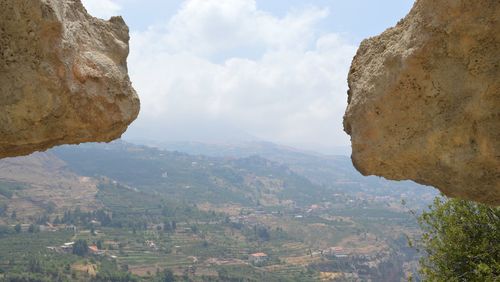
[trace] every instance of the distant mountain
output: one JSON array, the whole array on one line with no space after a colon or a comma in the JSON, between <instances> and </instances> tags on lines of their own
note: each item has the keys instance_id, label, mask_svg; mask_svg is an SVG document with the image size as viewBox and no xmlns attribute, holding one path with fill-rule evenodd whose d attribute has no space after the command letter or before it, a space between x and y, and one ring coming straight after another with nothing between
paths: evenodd
<instances>
[{"instance_id":1,"label":"distant mountain","mask_svg":"<svg viewBox=\"0 0 500 282\"><path fill-rule=\"evenodd\" d=\"M65 161L73 171L79 174L97 178L101 176L105 176L145 192L156 193L167 195L174 199L191 203L200 203L204 202L217 203L236 203L244 205L277 205L284 201L306 205L320 201L332 192L322 186L314 183L305 177L298 174L285 165L256 155L238 158L221 158L167 151L144 146L139 146L121 142L115 142L108 144L88 144L77 146L65 146L57 148L52 151L57 157Z\"/></svg>"},{"instance_id":2,"label":"distant mountain","mask_svg":"<svg viewBox=\"0 0 500 282\"><path fill-rule=\"evenodd\" d=\"M148 142L146 145L168 150L181 152L193 155L201 155L222 158L240 158L254 156L259 156L275 162L284 164L310 178L310 180L319 184L327 184L345 179L361 179L362 177L353 167L349 157L340 155L334 156L329 156L309 151L301 150L268 142L249 142L230 144L217 143L181 142L164 143L160 142ZM320 172L326 169L325 173Z\"/></svg>"},{"instance_id":3,"label":"distant mountain","mask_svg":"<svg viewBox=\"0 0 500 282\"><path fill-rule=\"evenodd\" d=\"M191 143L166 144L163 148L135 145L121 141L105 144L87 144L76 146L62 146L45 153L37 153L27 157L4 159L0 161L0 213L9 214L15 211L20 217L35 217L47 211L58 213L79 205L83 210L99 208L102 204L95 200L101 179L112 179L133 190L165 196L170 199L188 204L210 203L215 204L233 203L243 206L304 206L332 200L333 195L341 194L354 199L361 195L368 197L389 197L405 199L423 207L437 194L436 190L409 182L388 181L377 177L364 177L354 169L349 158L344 156L327 156L265 142L253 142L234 145Z\"/></svg>"},{"instance_id":4,"label":"distant mountain","mask_svg":"<svg viewBox=\"0 0 500 282\"><path fill-rule=\"evenodd\" d=\"M417 184L411 181L389 181L379 177L373 176L366 177L360 174L353 166L350 157L342 155L325 155L309 151L301 150L268 142L248 142L232 144L216 143L211 144L207 143L191 142L172 142L170 143L152 142L147 145L170 150L196 155L204 155L216 157L233 158L238 158L251 156L255 155L287 166L294 172L307 178L313 183L336 190L347 192L358 192L362 191L376 195L401 195L407 193L416 193L414 194L433 192L434 188L431 188Z\"/></svg>"},{"instance_id":5,"label":"distant mountain","mask_svg":"<svg viewBox=\"0 0 500 282\"><path fill-rule=\"evenodd\" d=\"M182 201L198 203L203 202L221 203L230 202L246 205L277 205L285 200L304 205L315 203L327 200L335 193L351 194L362 193L374 196L387 196L408 198L425 203L435 194L433 189L418 185L408 181L402 182L389 181L376 177L364 177L355 170L349 158L344 156L326 156L264 142L255 142L232 145L220 145L196 143L178 143L174 145L167 145L163 148L135 145L121 141L108 144L88 144L77 146L65 146L54 149L53 153L68 164L78 174L95 177L105 176L144 191L165 194Z\"/></svg>"}]
</instances>

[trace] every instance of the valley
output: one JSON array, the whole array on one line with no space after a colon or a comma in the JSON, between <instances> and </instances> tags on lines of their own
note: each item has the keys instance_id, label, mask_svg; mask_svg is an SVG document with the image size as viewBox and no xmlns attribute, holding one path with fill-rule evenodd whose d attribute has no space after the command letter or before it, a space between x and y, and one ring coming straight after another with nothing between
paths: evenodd
<instances>
[{"instance_id":1,"label":"valley","mask_svg":"<svg viewBox=\"0 0 500 282\"><path fill-rule=\"evenodd\" d=\"M182 281L401 281L415 274L418 253L408 246L407 239L418 236L418 227L415 219L409 211L422 209L436 194L433 189L406 182L398 183L371 177L363 177L355 171L347 157L315 155L268 143L247 144L228 151L226 146L206 150L208 144L184 153L160 146L142 146L118 141L108 144L91 144L61 147L27 157L0 161L1 197L0 273L4 276L29 274L38 277L50 277L48 281L106 281L110 277L122 277L120 281L160 281L169 272ZM90 252L83 256L62 251L63 243L88 242ZM40 262L36 272L30 267L34 259ZM22 230L14 231L18 224Z\"/></svg>"}]
</instances>

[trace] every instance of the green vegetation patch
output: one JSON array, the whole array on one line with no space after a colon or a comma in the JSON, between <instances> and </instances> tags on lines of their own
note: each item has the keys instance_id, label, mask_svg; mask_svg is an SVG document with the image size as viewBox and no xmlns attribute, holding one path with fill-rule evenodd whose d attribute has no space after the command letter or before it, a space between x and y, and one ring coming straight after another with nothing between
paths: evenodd
<instances>
[{"instance_id":1,"label":"green vegetation patch","mask_svg":"<svg viewBox=\"0 0 500 282\"><path fill-rule=\"evenodd\" d=\"M19 191L27 188L26 184L16 182L0 181L0 195L5 197L9 199L12 198L16 191Z\"/></svg>"}]
</instances>

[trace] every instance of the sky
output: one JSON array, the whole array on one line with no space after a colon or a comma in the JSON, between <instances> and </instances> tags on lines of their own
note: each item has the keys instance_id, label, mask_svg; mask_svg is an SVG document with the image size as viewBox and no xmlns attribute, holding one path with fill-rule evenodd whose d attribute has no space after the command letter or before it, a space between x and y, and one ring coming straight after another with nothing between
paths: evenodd
<instances>
[{"instance_id":1,"label":"sky","mask_svg":"<svg viewBox=\"0 0 500 282\"><path fill-rule=\"evenodd\" d=\"M350 145L349 137L342 130L342 119L347 102L347 75L350 63L362 39L373 36L394 25L410 10L413 0L199 0L83 0L85 7L94 16L106 19L114 15L122 15L129 26L131 35L128 69L133 84L141 100L141 113L124 136L124 140L189 141L228 143L263 140L329 154Z\"/></svg>"}]
</instances>

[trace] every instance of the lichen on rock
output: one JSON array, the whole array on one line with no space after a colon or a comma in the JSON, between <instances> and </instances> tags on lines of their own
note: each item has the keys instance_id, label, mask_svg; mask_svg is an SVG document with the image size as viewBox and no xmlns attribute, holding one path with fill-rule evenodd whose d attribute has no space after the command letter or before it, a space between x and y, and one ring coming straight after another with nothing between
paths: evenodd
<instances>
[{"instance_id":1,"label":"lichen on rock","mask_svg":"<svg viewBox=\"0 0 500 282\"><path fill-rule=\"evenodd\" d=\"M119 137L137 116L139 111L139 100L128 77L126 59L128 55L128 28L121 17L113 17L108 21L95 18L89 15L79 0L0 0L0 158L30 154L35 151L45 150L55 145L97 141L110 141Z\"/></svg>"},{"instance_id":2,"label":"lichen on rock","mask_svg":"<svg viewBox=\"0 0 500 282\"><path fill-rule=\"evenodd\" d=\"M352 138L352 160L357 169L365 175L376 175L395 180L410 179L422 184L435 186L448 196L465 198L493 205L500 205L500 14L500 0L417 0L409 14L394 27L377 36L363 41L353 61L349 75L348 107L344 119L344 129Z\"/></svg>"}]
</instances>

